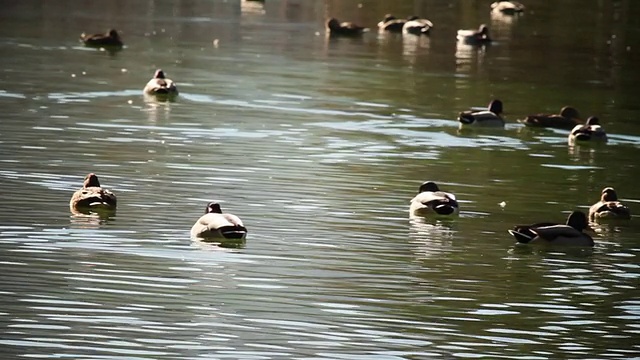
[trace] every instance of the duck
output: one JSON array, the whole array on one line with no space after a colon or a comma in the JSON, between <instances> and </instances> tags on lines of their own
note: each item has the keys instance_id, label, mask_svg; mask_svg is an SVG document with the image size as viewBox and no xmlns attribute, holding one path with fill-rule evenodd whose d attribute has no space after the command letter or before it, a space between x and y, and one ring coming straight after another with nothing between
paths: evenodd
<instances>
[{"instance_id":1,"label":"duck","mask_svg":"<svg viewBox=\"0 0 640 360\"><path fill-rule=\"evenodd\" d=\"M588 141L607 142L607 135L604 129L600 124L598 118L594 116L590 116L587 120L585 124L581 125L576 125L571 131L568 137L569 144L573 144L577 141Z\"/></svg>"},{"instance_id":2,"label":"duck","mask_svg":"<svg viewBox=\"0 0 640 360\"><path fill-rule=\"evenodd\" d=\"M102 187L96 174L94 173L90 173L85 176L82 188L74 192L70 200L70 209L74 212L81 210L95 209L110 210L115 210L117 205L117 199L115 194L111 191Z\"/></svg>"},{"instance_id":3,"label":"duck","mask_svg":"<svg viewBox=\"0 0 640 360\"><path fill-rule=\"evenodd\" d=\"M521 3L516 1L504 0L500 0L492 3L491 6L491 11L495 13L499 13L507 15L515 15L524 12L525 6Z\"/></svg>"},{"instance_id":4,"label":"duck","mask_svg":"<svg viewBox=\"0 0 640 360\"><path fill-rule=\"evenodd\" d=\"M357 25L351 22L341 22L335 18L331 18L326 21L326 29L328 34L332 36L357 36L361 35L368 30L367 28Z\"/></svg>"},{"instance_id":5,"label":"duck","mask_svg":"<svg viewBox=\"0 0 640 360\"><path fill-rule=\"evenodd\" d=\"M81 33L80 39L86 46L97 47L122 47L123 43L119 34L115 29L109 29L106 33L100 34L89 34Z\"/></svg>"},{"instance_id":6,"label":"duck","mask_svg":"<svg viewBox=\"0 0 640 360\"><path fill-rule=\"evenodd\" d=\"M524 119L520 119L517 121L528 127L546 127L570 130L581 123L580 117L578 112L573 106L565 106L560 110L559 114L543 114L529 115Z\"/></svg>"},{"instance_id":7,"label":"duck","mask_svg":"<svg viewBox=\"0 0 640 360\"><path fill-rule=\"evenodd\" d=\"M457 216L459 213L459 206L455 196L452 194L447 192L441 191L436 183L432 181L426 181L420 185L418 193L410 202L410 215L413 217L418 217L435 215L436 216Z\"/></svg>"},{"instance_id":8,"label":"duck","mask_svg":"<svg viewBox=\"0 0 640 360\"><path fill-rule=\"evenodd\" d=\"M618 219L627 220L631 218L631 213L629 208L618 200L617 193L613 187L605 187L601 193L601 199L590 207L589 212L589 219L594 222L598 220L611 219Z\"/></svg>"},{"instance_id":9,"label":"duck","mask_svg":"<svg viewBox=\"0 0 640 360\"><path fill-rule=\"evenodd\" d=\"M417 16L410 16L404 24L402 30L403 34L426 35L428 35L433 27L433 23L426 19L420 18Z\"/></svg>"},{"instance_id":10,"label":"duck","mask_svg":"<svg viewBox=\"0 0 640 360\"><path fill-rule=\"evenodd\" d=\"M505 122L501 115L503 112L503 105L502 101L498 99L494 99L489 104L486 110L470 110L461 112L458 117L461 126L469 125L499 127L504 127Z\"/></svg>"},{"instance_id":11,"label":"duck","mask_svg":"<svg viewBox=\"0 0 640 360\"><path fill-rule=\"evenodd\" d=\"M458 41L470 45L485 45L491 43L492 40L489 35L489 29L487 25L481 24L477 30L457 30L457 37Z\"/></svg>"},{"instance_id":12,"label":"duck","mask_svg":"<svg viewBox=\"0 0 640 360\"><path fill-rule=\"evenodd\" d=\"M229 213L223 213L220 204L216 202L211 202L206 205L205 214L200 217L191 228L191 237L205 239L223 239L244 240L247 234L247 230L239 217Z\"/></svg>"},{"instance_id":13,"label":"duck","mask_svg":"<svg viewBox=\"0 0 640 360\"><path fill-rule=\"evenodd\" d=\"M146 85L143 90L145 94L152 95L165 95L174 96L178 94L178 90L176 85L174 81L165 77L165 73L160 69L156 69L154 76Z\"/></svg>"},{"instance_id":14,"label":"duck","mask_svg":"<svg viewBox=\"0 0 640 360\"><path fill-rule=\"evenodd\" d=\"M573 211L568 217L565 224L560 224L549 222L544 222L527 225L518 225L507 231L520 243L536 243L558 245L585 246L594 247L594 241L592 237L582 230L590 230L586 214L581 211Z\"/></svg>"},{"instance_id":15,"label":"duck","mask_svg":"<svg viewBox=\"0 0 640 360\"><path fill-rule=\"evenodd\" d=\"M400 19L392 14L386 14L384 18L378 23L378 27L379 31L384 32L384 31L391 32L399 33L403 31L403 27L407 21L406 19Z\"/></svg>"}]
</instances>

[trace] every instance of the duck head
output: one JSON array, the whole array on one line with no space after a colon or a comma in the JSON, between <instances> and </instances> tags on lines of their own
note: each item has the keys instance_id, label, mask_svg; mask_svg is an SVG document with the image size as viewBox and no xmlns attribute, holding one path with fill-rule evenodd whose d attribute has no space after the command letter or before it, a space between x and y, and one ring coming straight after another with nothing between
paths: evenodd
<instances>
[{"instance_id":1,"label":"duck head","mask_svg":"<svg viewBox=\"0 0 640 360\"><path fill-rule=\"evenodd\" d=\"M90 173L85 177L83 185L84 188L91 187L99 187L101 186L98 179L97 175L94 174L94 173Z\"/></svg>"},{"instance_id":2,"label":"duck head","mask_svg":"<svg viewBox=\"0 0 640 360\"><path fill-rule=\"evenodd\" d=\"M397 20L397 17L392 14L386 14L383 20L383 23L385 23L389 21L396 20Z\"/></svg>"},{"instance_id":3,"label":"duck head","mask_svg":"<svg viewBox=\"0 0 640 360\"><path fill-rule=\"evenodd\" d=\"M600 125L598 117L592 116L588 118L586 122L586 125Z\"/></svg>"},{"instance_id":4,"label":"duck head","mask_svg":"<svg viewBox=\"0 0 640 360\"><path fill-rule=\"evenodd\" d=\"M159 79L165 79L165 75L162 69L157 69L154 75L154 78Z\"/></svg>"},{"instance_id":5,"label":"duck head","mask_svg":"<svg viewBox=\"0 0 640 360\"><path fill-rule=\"evenodd\" d=\"M579 118L579 116L578 111L574 108L570 106L566 106L561 109L560 114L562 117L569 118Z\"/></svg>"},{"instance_id":6,"label":"duck head","mask_svg":"<svg viewBox=\"0 0 640 360\"><path fill-rule=\"evenodd\" d=\"M498 115L502 114L503 112L503 105L502 101L498 99L495 99L491 101L488 107L489 111L490 111Z\"/></svg>"},{"instance_id":7,"label":"duck head","mask_svg":"<svg viewBox=\"0 0 640 360\"><path fill-rule=\"evenodd\" d=\"M120 39L120 37L118 33L115 29L111 29L108 31L108 35L113 38L116 39Z\"/></svg>"},{"instance_id":8,"label":"duck head","mask_svg":"<svg viewBox=\"0 0 640 360\"><path fill-rule=\"evenodd\" d=\"M613 187L607 187L602 190L601 197L601 201L605 202L614 201L618 201L617 193L616 192Z\"/></svg>"},{"instance_id":9,"label":"duck head","mask_svg":"<svg viewBox=\"0 0 640 360\"><path fill-rule=\"evenodd\" d=\"M489 35L489 29L487 25L486 24L482 24L479 26L478 33L478 34L483 36L486 37Z\"/></svg>"},{"instance_id":10,"label":"duck head","mask_svg":"<svg viewBox=\"0 0 640 360\"><path fill-rule=\"evenodd\" d=\"M573 211L569 216L566 223L569 227L570 226L579 231L585 230L591 230L591 229L588 224L588 219L585 213L584 213L580 211Z\"/></svg>"},{"instance_id":11,"label":"duck head","mask_svg":"<svg viewBox=\"0 0 640 360\"><path fill-rule=\"evenodd\" d=\"M210 202L207 206L205 210L205 214L212 213L222 214L222 210L221 209L220 204L219 204L215 202Z\"/></svg>"},{"instance_id":12,"label":"duck head","mask_svg":"<svg viewBox=\"0 0 640 360\"><path fill-rule=\"evenodd\" d=\"M439 191L439 188L435 182L431 181L426 181L428 182L424 182L419 188L418 194L419 193L425 192L427 191L431 192L435 192Z\"/></svg>"},{"instance_id":13,"label":"duck head","mask_svg":"<svg viewBox=\"0 0 640 360\"><path fill-rule=\"evenodd\" d=\"M332 29L330 30L339 29L340 27L340 22L335 18L330 18L327 22L326 24L327 28Z\"/></svg>"}]
</instances>

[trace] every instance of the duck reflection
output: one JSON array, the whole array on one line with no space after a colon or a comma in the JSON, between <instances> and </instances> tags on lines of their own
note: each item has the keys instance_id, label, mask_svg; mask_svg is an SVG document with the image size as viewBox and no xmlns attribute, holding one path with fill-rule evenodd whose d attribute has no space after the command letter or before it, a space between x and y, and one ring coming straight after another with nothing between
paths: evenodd
<instances>
[{"instance_id":1,"label":"duck reflection","mask_svg":"<svg viewBox=\"0 0 640 360\"><path fill-rule=\"evenodd\" d=\"M105 210L107 209L99 210L84 210L71 209L70 224L70 228L79 229L99 229L103 225L111 221L115 220L116 214L116 210Z\"/></svg>"},{"instance_id":2,"label":"duck reflection","mask_svg":"<svg viewBox=\"0 0 640 360\"><path fill-rule=\"evenodd\" d=\"M409 243L414 246L412 250L418 259L432 258L442 256L443 253L453 252L453 247L452 243L456 231L454 227L455 220L443 219L421 218L410 218L410 224Z\"/></svg>"}]
</instances>

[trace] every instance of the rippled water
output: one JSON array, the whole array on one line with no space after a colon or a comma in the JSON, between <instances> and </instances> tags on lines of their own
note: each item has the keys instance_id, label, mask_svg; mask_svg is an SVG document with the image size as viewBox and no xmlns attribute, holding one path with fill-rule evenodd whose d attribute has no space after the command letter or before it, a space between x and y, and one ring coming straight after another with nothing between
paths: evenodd
<instances>
[{"instance_id":1,"label":"rippled water","mask_svg":"<svg viewBox=\"0 0 640 360\"><path fill-rule=\"evenodd\" d=\"M512 224L545 220L562 221L572 209L588 209L604 186L614 186L636 214L640 206L636 180L640 130L636 97L638 24L631 16L640 3L628 1L529 1L527 14L513 21L489 18L489 1L417 1L392 4L386 1L241 1L55 2L32 0L7 4L0 16L1 79L0 176L0 321L2 358L145 359L412 359L460 357L538 359L639 358L638 217L626 223L596 226L594 249L518 247L506 231ZM387 12L425 14L437 25L431 38L405 38L369 32L361 39L326 39L322 22L328 14L372 26ZM514 120L531 113L555 111L570 103L585 115L598 114L611 140L603 146L567 146L565 130L526 130ZM224 210L240 216L250 231L245 247L230 248L189 240L189 229L211 199L220 201ZM435 180L460 199L461 217L451 222L408 219L408 202L424 180ZM88 172L97 172L102 184L118 194L118 213L109 217L80 217L69 214L68 200ZM485 105L493 96L505 101L506 129L459 133L455 114L469 107ZM140 90L158 66L177 82L182 94L173 103L144 98ZM76 38L82 31L101 31L112 26L122 31L126 47L113 54L80 46ZM489 23L497 42L486 50L455 46L455 30L482 22Z\"/></svg>"}]
</instances>

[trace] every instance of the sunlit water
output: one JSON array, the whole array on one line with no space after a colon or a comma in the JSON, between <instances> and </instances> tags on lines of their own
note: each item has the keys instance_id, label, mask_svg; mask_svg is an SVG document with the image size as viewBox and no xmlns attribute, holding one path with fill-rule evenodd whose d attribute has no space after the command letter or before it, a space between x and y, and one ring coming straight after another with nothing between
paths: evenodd
<instances>
[{"instance_id":1,"label":"sunlit water","mask_svg":"<svg viewBox=\"0 0 640 360\"><path fill-rule=\"evenodd\" d=\"M587 210L604 186L614 186L636 214L640 209L636 179L640 130L636 97L638 25L629 19L636 2L564 2L556 10L544 1L531 1L527 14L514 20L489 17L489 2L420 1L395 4L385 1L359 2L245 1L170 1L63 4L34 0L8 5L0 15L1 82L0 173L0 317L2 358L143 359L344 359L505 358L536 359L639 358L640 313L637 216L628 222L593 227L596 245L593 249L518 247L506 231L516 223L563 220L572 209ZM556 111L567 103L601 118L611 140L606 145L568 147L566 130L526 130L514 120L531 113ZM370 31L361 39L327 39L321 22L328 14L374 26L384 13L427 15L437 26L430 38L392 36ZM212 199L243 219L250 232L245 247L231 248L189 240L189 228ZM411 220L408 216L408 202L424 180L434 180L458 196L463 211L454 221ZM109 218L71 216L67 202L88 172L97 172L102 184L118 194L118 212ZM508 124L504 130L458 131L457 112L486 104L493 96L504 100ZM82 31L102 31L112 26L122 30L126 48L114 54L82 47L76 39ZM142 97L141 89L158 66L177 82L182 94L172 103ZM475 27L484 21L494 29L497 43L486 49L455 46L455 29Z\"/></svg>"}]
</instances>

